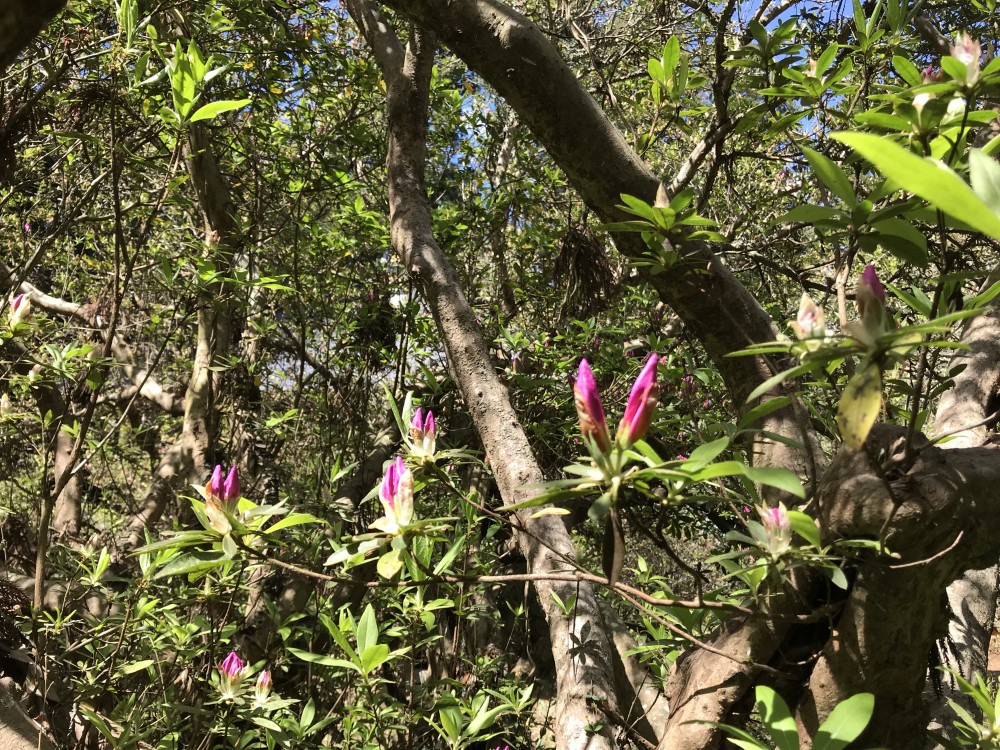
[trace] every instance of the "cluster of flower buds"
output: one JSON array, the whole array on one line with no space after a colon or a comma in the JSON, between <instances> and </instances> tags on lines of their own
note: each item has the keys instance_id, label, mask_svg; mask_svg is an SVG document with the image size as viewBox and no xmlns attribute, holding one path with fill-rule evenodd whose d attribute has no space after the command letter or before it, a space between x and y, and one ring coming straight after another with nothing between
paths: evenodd
<instances>
[{"instance_id":1,"label":"cluster of flower buds","mask_svg":"<svg viewBox=\"0 0 1000 750\"><path fill-rule=\"evenodd\" d=\"M24 294L19 294L11 301L9 306L8 321L9 326L13 329L19 324L27 321L30 314L30 299Z\"/></svg>"},{"instance_id":2,"label":"cluster of flower buds","mask_svg":"<svg viewBox=\"0 0 1000 750\"><path fill-rule=\"evenodd\" d=\"M231 518L237 514L240 496L240 486L237 466L233 466L224 480L222 465L216 465L210 480L204 488L205 505L206 515L212 528L222 534L228 533L232 528Z\"/></svg>"},{"instance_id":3,"label":"cluster of flower buds","mask_svg":"<svg viewBox=\"0 0 1000 750\"><path fill-rule=\"evenodd\" d=\"M765 535L766 550L772 558L777 558L790 549L792 542L792 526L786 508L782 502L775 507L759 506L757 510L760 516Z\"/></svg>"},{"instance_id":4,"label":"cluster of flower buds","mask_svg":"<svg viewBox=\"0 0 1000 750\"><path fill-rule=\"evenodd\" d=\"M410 424L409 435L411 443L411 454L423 461L432 461L435 454L436 444L436 428L434 415L429 409L424 416L422 408L417 408Z\"/></svg>"},{"instance_id":5,"label":"cluster of flower buds","mask_svg":"<svg viewBox=\"0 0 1000 750\"><path fill-rule=\"evenodd\" d=\"M399 535L412 520L414 511L414 493L413 476L402 457L398 456L388 466L383 477L379 492L379 497L383 507L384 515L372 523L371 527L390 535Z\"/></svg>"},{"instance_id":6,"label":"cluster of flower buds","mask_svg":"<svg viewBox=\"0 0 1000 750\"><path fill-rule=\"evenodd\" d=\"M626 448L644 437L651 424L659 396L659 387L656 380L659 357L653 353L647 360L631 391L617 434L616 441L621 448ZM611 448L611 440L606 418L598 389L588 362L584 358L580 364L574 388L574 396L582 435L601 455L607 455Z\"/></svg>"},{"instance_id":7,"label":"cluster of flower buds","mask_svg":"<svg viewBox=\"0 0 1000 750\"><path fill-rule=\"evenodd\" d=\"M232 650L219 666L219 688L222 699L227 700L233 700L240 692L243 684L249 673L250 667L240 658L236 652ZM254 689L254 701L259 705L266 703L271 691L271 673L267 670L262 670L257 677Z\"/></svg>"}]
</instances>

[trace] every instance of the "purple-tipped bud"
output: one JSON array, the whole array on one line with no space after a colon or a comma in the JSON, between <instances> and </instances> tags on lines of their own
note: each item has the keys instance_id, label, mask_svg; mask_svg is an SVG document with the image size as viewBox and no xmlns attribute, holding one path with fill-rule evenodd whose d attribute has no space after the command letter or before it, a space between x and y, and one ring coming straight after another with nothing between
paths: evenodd
<instances>
[{"instance_id":1,"label":"purple-tipped bud","mask_svg":"<svg viewBox=\"0 0 1000 750\"><path fill-rule=\"evenodd\" d=\"M220 671L230 678L234 678L240 675L246 665L233 650L223 661L220 666Z\"/></svg>"},{"instance_id":2,"label":"purple-tipped bud","mask_svg":"<svg viewBox=\"0 0 1000 750\"><path fill-rule=\"evenodd\" d=\"M402 457L398 456L390 463L386 470L380 488L379 495L385 515L373 522L372 527L390 534L397 534L411 522L414 510L413 501L413 479L411 473Z\"/></svg>"},{"instance_id":3,"label":"purple-tipped bud","mask_svg":"<svg viewBox=\"0 0 1000 750\"><path fill-rule=\"evenodd\" d=\"M216 465L214 469L210 480L205 489L208 497L215 499L224 499L224 490L223 471L221 465Z\"/></svg>"},{"instance_id":4,"label":"purple-tipped bud","mask_svg":"<svg viewBox=\"0 0 1000 750\"><path fill-rule=\"evenodd\" d=\"M592 439L602 453L607 453L610 449L610 437L605 414L596 382L586 359L582 359L579 366L577 379L573 387L580 428L584 437Z\"/></svg>"},{"instance_id":5,"label":"purple-tipped bud","mask_svg":"<svg viewBox=\"0 0 1000 750\"><path fill-rule=\"evenodd\" d=\"M422 408L418 407L414 414L410 424L410 435L415 441L422 437L423 427L423 417Z\"/></svg>"},{"instance_id":6,"label":"purple-tipped bud","mask_svg":"<svg viewBox=\"0 0 1000 750\"><path fill-rule=\"evenodd\" d=\"M271 686L271 676L269 670L262 670L258 676L255 686L255 700L261 703L265 702L270 692Z\"/></svg>"},{"instance_id":7,"label":"purple-tipped bud","mask_svg":"<svg viewBox=\"0 0 1000 750\"><path fill-rule=\"evenodd\" d=\"M776 507L759 506L757 509L761 519L766 538L765 542L768 552L774 557L778 557L790 548L792 540L792 527L786 508L782 502Z\"/></svg>"},{"instance_id":8,"label":"purple-tipped bud","mask_svg":"<svg viewBox=\"0 0 1000 750\"><path fill-rule=\"evenodd\" d=\"M619 427L618 435L620 439L624 440L625 445L630 445L644 437L651 424L659 396L659 387L656 381L659 356L652 353L635 382L626 405L625 413Z\"/></svg>"},{"instance_id":9,"label":"purple-tipped bud","mask_svg":"<svg viewBox=\"0 0 1000 750\"><path fill-rule=\"evenodd\" d=\"M421 459L432 459L435 453L436 425L432 411L428 410L424 416L422 409L418 407L411 421L409 432L412 448L412 454Z\"/></svg>"},{"instance_id":10,"label":"purple-tipped bud","mask_svg":"<svg viewBox=\"0 0 1000 750\"><path fill-rule=\"evenodd\" d=\"M885 289L878 276L872 264L868 264L862 273L856 289L856 302L861 319L867 328L874 330L882 328L882 321L885 309Z\"/></svg>"},{"instance_id":11,"label":"purple-tipped bud","mask_svg":"<svg viewBox=\"0 0 1000 750\"><path fill-rule=\"evenodd\" d=\"M9 307L9 324L11 328L25 321L30 313L31 304L29 299L26 295L22 293L13 298Z\"/></svg>"},{"instance_id":12,"label":"purple-tipped bud","mask_svg":"<svg viewBox=\"0 0 1000 750\"><path fill-rule=\"evenodd\" d=\"M226 503L234 507L240 496L240 485L237 466L232 466L223 485L222 496Z\"/></svg>"}]
</instances>

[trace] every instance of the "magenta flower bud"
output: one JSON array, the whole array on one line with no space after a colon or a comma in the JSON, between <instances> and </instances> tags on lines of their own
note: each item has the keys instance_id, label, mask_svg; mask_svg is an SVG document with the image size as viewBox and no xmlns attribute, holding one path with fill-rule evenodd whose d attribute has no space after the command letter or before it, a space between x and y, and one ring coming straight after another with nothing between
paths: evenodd
<instances>
[{"instance_id":1,"label":"magenta flower bud","mask_svg":"<svg viewBox=\"0 0 1000 750\"><path fill-rule=\"evenodd\" d=\"M9 308L9 326L13 328L27 319L30 313L31 304L29 299L26 295L22 293L13 298L10 303Z\"/></svg>"},{"instance_id":2,"label":"magenta flower bud","mask_svg":"<svg viewBox=\"0 0 1000 750\"><path fill-rule=\"evenodd\" d=\"M580 428L584 437L592 439L602 453L608 453L610 446L610 436L605 415L596 382L586 359L582 359L578 371L578 376L573 387Z\"/></svg>"},{"instance_id":3,"label":"magenta flower bud","mask_svg":"<svg viewBox=\"0 0 1000 750\"><path fill-rule=\"evenodd\" d=\"M765 534L764 543L768 552L774 557L779 557L791 547L792 537L792 527L786 508L782 502L776 507L770 508L763 505L757 508Z\"/></svg>"},{"instance_id":4,"label":"magenta flower bud","mask_svg":"<svg viewBox=\"0 0 1000 750\"><path fill-rule=\"evenodd\" d=\"M656 381L659 358L657 354L651 354L633 387L626 405L625 413L619 427L618 434L619 440L623 440L625 445L630 445L644 437L650 426L659 397L659 387Z\"/></svg>"},{"instance_id":5,"label":"magenta flower bud","mask_svg":"<svg viewBox=\"0 0 1000 750\"><path fill-rule=\"evenodd\" d=\"M413 477L402 457L398 456L386 469L380 488L379 495L385 515L372 523L372 527L389 534L399 534L412 520L414 508L413 503Z\"/></svg>"},{"instance_id":6,"label":"magenta flower bud","mask_svg":"<svg viewBox=\"0 0 1000 750\"><path fill-rule=\"evenodd\" d=\"M240 675L246 665L240 658L235 651L231 651L227 657L223 661L220 666L220 671L230 678L234 678Z\"/></svg>"},{"instance_id":7,"label":"magenta flower bud","mask_svg":"<svg viewBox=\"0 0 1000 750\"><path fill-rule=\"evenodd\" d=\"M216 465L214 469L210 480L205 489L208 497L215 499L220 499L224 498L224 492L223 471L221 465Z\"/></svg>"},{"instance_id":8,"label":"magenta flower bud","mask_svg":"<svg viewBox=\"0 0 1000 750\"><path fill-rule=\"evenodd\" d=\"M424 460L431 459L435 455L436 426L433 414L429 409L424 417L422 409L418 407L411 421L409 433L411 441L412 454Z\"/></svg>"},{"instance_id":9,"label":"magenta flower bud","mask_svg":"<svg viewBox=\"0 0 1000 750\"><path fill-rule=\"evenodd\" d=\"M862 274L856 289L856 303L861 318L866 328L876 333L883 333L883 318L885 310L885 289L878 276L872 264L868 264Z\"/></svg>"},{"instance_id":10,"label":"magenta flower bud","mask_svg":"<svg viewBox=\"0 0 1000 750\"><path fill-rule=\"evenodd\" d=\"M225 502L234 509L240 496L240 486L238 472L238 468L233 465L223 485L222 496Z\"/></svg>"}]
</instances>

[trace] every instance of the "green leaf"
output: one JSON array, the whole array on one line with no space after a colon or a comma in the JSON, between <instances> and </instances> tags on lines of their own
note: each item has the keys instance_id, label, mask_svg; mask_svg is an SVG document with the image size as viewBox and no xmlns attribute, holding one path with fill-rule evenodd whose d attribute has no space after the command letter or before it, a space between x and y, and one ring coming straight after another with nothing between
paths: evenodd
<instances>
[{"instance_id":1,"label":"green leaf","mask_svg":"<svg viewBox=\"0 0 1000 750\"><path fill-rule=\"evenodd\" d=\"M947 214L977 230L996 239L1000 239L1000 218L973 191L956 173L940 161L918 156L888 139L864 133L852 132L840 132L831 137L850 146L873 164L886 176Z\"/></svg>"},{"instance_id":2,"label":"green leaf","mask_svg":"<svg viewBox=\"0 0 1000 750\"><path fill-rule=\"evenodd\" d=\"M874 696L869 693L859 693L838 704L820 727L813 742L813 750L842 750L859 736L865 730L872 716L874 705Z\"/></svg>"},{"instance_id":3,"label":"green leaf","mask_svg":"<svg viewBox=\"0 0 1000 750\"><path fill-rule=\"evenodd\" d=\"M790 470L774 467L753 467L744 465L743 475L754 482L773 487L803 499L805 498L805 491L798 477Z\"/></svg>"},{"instance_id":4,"label":"green leaf","mask_svg":"<svg viewBox=\"0 0 1000 750\"><path fill-rule=\"evenodd\" d=\"M986 155L980 149L971 149L969 153L970 180L973 191L990 209L995 214L1000 215L1000 165L992 158Z\"/></svg>"},{"instance_id":5,"label":"green leaf","mask_svg":"<svg viewBox=\"0 0 1000 750\"><path fill-rule=\"evenodd\" d=\"M387 579L392 579L399 572L403 565L404 561L402 556L403 550L397 549L392 549L380 556L377 565L377 571L380 576Z\"/></svg>"},{"instance_id":6,"label":"green leaf","mask_svg":"<svg viewBox=\"0 0 1000 750\"><path fill-rule=\"evenodd\" d=\"M211 120L221 113L242 108L251 103L252 99L241 99L239 100L222 100L209 103L202 106L192 114L189 121L194 122L205 120Z\"/></svg>"},{"instance_id":7,"label":"green leaf","mask_svg":"<svg viewBox=\"0 0 1000 750\"><path fill-rule=\"evenodd\" d=\"M310 663L352 671L361 671L359 666L349 661L328 656L328 655L312 653L289 647L287 651L297 658Z\"/></svg>"},{"instance_id":8,"label":"green leaf","mask_svg":"<svg viewBox=\"0 0 1000 750\"><path fill-rule=\"evenodd\" d=\"M292 513L276 522L267 528L264 533L270 534L280 530L299 525L313 523L326 523L325 521L307 513Z\"/></svg>"},{"instance_id":9,"label":"green leaf","mask_svg":"<svg viewBox=\"0 0 1000 750\"><path fill-rule=\"evenodd\" d=\"M794 719L785 701L771 687L760 685L755 690L756 702L755 707L763 724L767 729L778 750L799 750L798 735Z\"/></svg>"},{"instance_id":10,"label":"green leaf","mask_svg":"<svg viewBox=\"0 0 1000 750\"><path fill-rule=\"evenodd\" d=\"M357 648L360 654L375 645L378 641L379 630L375 618L374 611L371 604L368 604L358 622L356 630Z\"/></svg>"},{"instance_id":11,"label":"green leaf","mask_svg":"<svg viewBox=\"0 0 1000 750\"><path fill-rule=\"evenodd\" d=\"M687 470L692 471L698 471L719 456L729 445L729 437L723 437L716 440L700 445L693 450L684 465Z\"/></svg>"},{"instance_id":12,"label":"green leaf","mask_svg":"<svg viewBox=\"0 0 1000 750\"><path fill-rule=\"evenodd\" d=\"M157 662L152 659L146 659L123 666L119 671L120 674L127 675L142 671L155 664Z\"/></svg>"},{"instance_id":13,"label":"green leaf","mask_svg":"<svg viewBox=\"0 0 1000 750\"><path fill-rule=\"evenodd\" d=\"M848 175L835 163L823 154L803 146L801 149L817 176L829 190L852 208L858 203Z\"/></svg>"},{"instance_id":14,"label":"green leaf","mask_svg":"<svg viewBox=\"0 0 1000 750\"><path fill-rule=\"evenodd\" d=\"M768 400L756 406L747 412L737 423L737 429L745 429L761 418L783 408L791 403L791 398L786 396L780 396Z\"/></svg>"},{"instance_id":15,"label":"green leaf","mask_svg":"<svg viewBox=\"0 0 1000 750\"><path fill-rule=\"evenodd\" d=\"M892 63L893 67L899 76L908 84L912 87L916 87L923 84L923 79L919 70L908 58L895 54L892 58Z\"/></svg>"},{"instance_id":16,"label":"green leaf","mask_svg":"<svg viewBox=\"0 0 1000 750\"><path fill-rule=\"evenodd\" d=\"M376 669L386 662L389 656L389 647L385 644L376 644L362 650L359 648L362 670L366 674L370 674Z\"/></svg>"},{"instance_id":17,"label":"green leaf","mask_svg":"<svg viewBox=\"0 0 1000 750\"><path fill-rule=\"evenodd\" d=\"M153 579L159 579L171 576L206 572L226 563L230 559L224 552L216 551L199 551L179 555L171 559L156 572Z\"/></svg>"},{"instance_id":18,"label":"green leaf","mask_svg":"<svg viewBox=\"0 0 1000 750\"><path fill-rule=\"evenodd\" d=\"M853 450L860 449L867 437L878 415L881 405L882 388L881 373L877 365L870 363L866 368L853 376L841 396L836 420L839 431L847 447Z\"/></svg>"},{"instance_id":19,"label":"green leaf","mask_svg":"<svg viewBox=\"0 0 1000 750\"><path fill-rule=\"evenodd\" d=\"M816 548L820 548L820 534L814 519L806 514L800 511L792 509L787 512L790 523L794 531L811 545Z\"/></svg>"}]
</instances>

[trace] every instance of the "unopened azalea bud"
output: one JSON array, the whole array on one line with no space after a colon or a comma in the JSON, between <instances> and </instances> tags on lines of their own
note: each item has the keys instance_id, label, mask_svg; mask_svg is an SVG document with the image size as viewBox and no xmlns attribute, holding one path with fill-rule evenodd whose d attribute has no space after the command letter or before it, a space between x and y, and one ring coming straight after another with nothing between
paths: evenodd
<instances>
[{"instance_id":1,"label":"unopened azalea bud","mask_svg":"<svg viewBox=\"0 0 1000 750\"><path fill-rule=\"evenodd\" d=\"M586 359L582 359L578 371L578 376L573 386L575 401L581 432L585 438L592 439L602 453L607 453L610 448L610 436L599 392L592 372Z\"/></svg>"},{"instance_id":2,"label":"unopened azalea bud","mask_svg":"<svg viewBox=\"0 0 1000 750\"><path fill-rule=\"evenodd\" d=\"M913 100L913 107L920 113L926 104L934 98L934 95L930 93L925 92L916 95Z\"/></svg>"},{"instance_id":3,"label":"unopened azalea bud","mask_svg":"<svg viewBox=\"0 0 1000 750\"><path fill-rule=\"evenodd\" d=\"M221 664L220 669L223 673L232 678L237 676L243 671L245 664L235 651L231 651Z\"/></svg>"},{"instance_id":4,"label":"unopened azalea bud","mask_svg":"<svg viewBox=\"0 0 1000 750\"><path fill-rule=\"evenodd\" d=\"M436 425L433 413L429 409L424 417L422 408L418 408L411 421L409 432L414 455L428 460L435 455Z\"/></svg>"},{"instance_id":5,"label":"unopened azalea bud","mask_svg":"<svg viewBox=\"0 0 1000 750\"><path fill-rule=\"evenodd\" d=\"M255 700L260 703L265 703L270 693L271 685L271 676L269 670L263 670L258 676L255 687Z\"/></svg>"},{"instance_id":6,"label":"unopened azalea bud","mask_svg":"<svg viewBox=\"0 0 1000 750\"><path fill-rule=\"evenodd\" d=\"M10 302L9 319L9 325L12 328L23 322L25 322L30 314L30 299L24 294L19 294Z\"/></svg>"},{"instance_id":7,"label":"unopened azalea bud","mask_svg":"<svg viewBox=\"0 0 1000 750\"><path fill-rule=\"evenodd\" d=\"M618 431L618 438L627 446L643 438L650 427L658 400L659 392L659 387L656 381L659 356L652 353L635 382L626 405L626 409Z\"/></svg>"},{"instance_id":8,"label":"unopened azalea bud","mask_svg":"<svg viewBox=\"0 0 1000 750\"><path fill-rule=\"evenodd\" d=\"M227 476L222 488L222 496L228 508L235 509L237 505L240 495L240 485L237 466L233 466Z\"/></svg>"},{"instance_id":9,"label":"unopened azalea bud","mask_svg":"<svg viewBox=\"0 0 1000 750\"><path fill-rule=\"evenodd\" d=\"M978 81L980 73L980 65L981 47L978 41L974 39L967 33L964 32L957 37L955 44L950 46L950 54L966 67L966 74L964 82L967 86L972 86Z\"/></svg>"},{"instance_id":10,"label":"unopened azalea bud","mask_svg":"<svg viewBox=\"0 0 1000 750\"><path fill-rule=\"evenodd\" d=\"M823 312L805 292L802 296L796 320L790 324L798 339L802 340L812 338L824 338L826 335L825 320Z\"/></svg>"},{"instance_id":11,"label":"unopened azalea bud","mask_svg":"<svg viewBox=\"0 0 1000 750\"><path fill-rule=\"evenodd\" d=\"M220 499L224 497L224 490L223 471L221 465L216 465L209 482L205 488L207 495L214 498Z\"/></svg>"},{"instance_id":12,"label":"unopened azalea bud","mask_svg":"<svg viewBox=\"0 0 1000 750\"><path fill-rule=\"evenodd\" d=\"M397 456L386 470L380 488L379 495L385 515L372 523L372 527L389 534L399 534L412 520L414 507L413 502L413 477L402 457Z\"/></svg>"},{"instance_id":13,"label":"unopened azalea bud","mask_svg":"<svg viewBox=\"0 0 1000 750\"><path fill-rule=\"evenodd\" d=\"M860 316L866 327L873 331L877 328L881 328L885 312L885 289L878 276L872 264L868 264L862 273L856 291L856 302Z\"/></svg>"},{"instance_id":14,"label":"unopened azalea bud","mask_svg":"<svg viewBox=\"0 0 1000 750\"><path fill-rule=\"evenodd\" d=\"M768 551L772 556L777 557L784 553L791 547L792 537L792 526L786 508L782 502L776 507L761 506L757 509L761 519L765 534Z\"/></svg>"},{"instance_id":15,"label":"unopened azalea bud","mask_svg":"<svg viewBox=\"0 0 1000 750\"><path fill-rule=\"evenodd\" d=\"M223 699L230 699L234 698L238 689L239 685L245 674L245 664L233 650L222 662L219 667L219 680L220 692Z\"/></svg>"}]
</instances>

